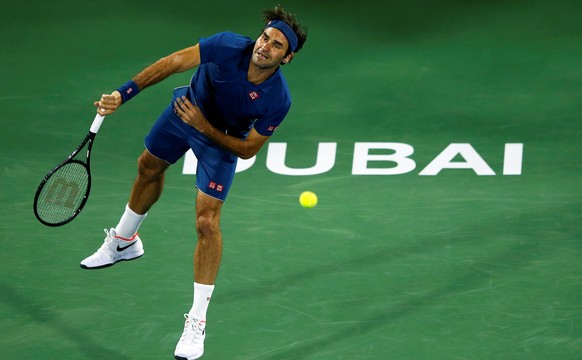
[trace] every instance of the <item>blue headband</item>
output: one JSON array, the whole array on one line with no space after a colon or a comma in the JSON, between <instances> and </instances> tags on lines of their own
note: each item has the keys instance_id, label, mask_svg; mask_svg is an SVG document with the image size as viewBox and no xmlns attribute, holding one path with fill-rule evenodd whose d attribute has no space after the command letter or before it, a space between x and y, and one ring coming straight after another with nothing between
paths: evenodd
<instances>
[{"instance_id":1,"label":"blue headband","mask_svg":"<svg viewBox=\"0 0 582 360\"><path fill-rule=\"evenodd\" d=\"M292 52L297 52L298 40L297 36L290 26L285 22L281 20L272 20L266 24L265 28L271 27L275 28L279 30L284 34L287 39L289 43L289 47Z\"/></svg>"}]
</instances>

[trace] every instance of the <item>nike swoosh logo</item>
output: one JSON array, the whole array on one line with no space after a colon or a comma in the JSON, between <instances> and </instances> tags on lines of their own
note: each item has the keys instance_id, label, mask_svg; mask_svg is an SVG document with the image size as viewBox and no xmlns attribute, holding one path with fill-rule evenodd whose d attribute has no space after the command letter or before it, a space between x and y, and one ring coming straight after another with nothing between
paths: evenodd
<instances>
[{"instance_id":1,"label":"nike swoosh logo","mask_svg":"<svg viewBox=\"0 0 582 360\"><path fill-rule=\"evenodd\" d=\"M135 241L129 245L124 247L119 247L121 246L117 245L117 250L118 252L122 252L131 247L137 243L137 241Z\"/></svg>"}]
</instances>

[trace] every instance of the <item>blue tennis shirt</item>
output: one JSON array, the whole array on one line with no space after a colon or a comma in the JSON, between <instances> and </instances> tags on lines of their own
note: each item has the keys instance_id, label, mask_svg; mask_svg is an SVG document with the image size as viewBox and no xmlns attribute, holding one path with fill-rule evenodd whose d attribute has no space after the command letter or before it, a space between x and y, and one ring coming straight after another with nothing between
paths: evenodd
<instances>
[{"instance_id":1,"label":"blue tennis shirt","mask_svg":"<svg viewBox=\"0 0 582 360\"><path fill-rule=\"evenodd\" d=\"M269 79L256 86L247 80L247 74L255 42L248 37L229 32L222 32L207 38L201 38L199 43L201 58L201 63L191 80L189 91L190 100L195 99L196 104L213 126L235 137L245 138L253 125L259 134L270 137L286 116L291 106L291 96L286 82L279 67Z\"/></svg>"}]
</instances>

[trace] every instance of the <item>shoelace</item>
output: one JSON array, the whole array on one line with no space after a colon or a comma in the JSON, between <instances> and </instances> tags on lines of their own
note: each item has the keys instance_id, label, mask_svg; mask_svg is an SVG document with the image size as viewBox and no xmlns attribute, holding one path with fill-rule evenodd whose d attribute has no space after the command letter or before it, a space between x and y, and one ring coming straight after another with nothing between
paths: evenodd
<instances>
[{"instance_id":1,"label":"shoelace","mask_svg":"<svg viewBox=\"0 0 582 360\"><path fill-rule=\"evenodd\" d=\"M200 321L196 319L191 318L188 314L184 314L186 321L184 326L184 330L180 339L180 342L198 343L202 343L204 338L205 330L205 321Z\"/></svg>"},{"instance_id":2,"label":"shoelace","mask_svg":"<svg viewBox=\"0 0 582 360\"><path fill-rule=\"evenodd\" d=\"M110 236L110 232L106 229L104 229L106 236L104 243L102 245L99 250L103 250L111 254L114 254L110 247L111 242L115 239L114 238L113 236Z\"/></svg>"},{"instance_id":3,"label":"shoelace","mask_svg":"<svg viewBox=\"0 0 582 360\"><path fill-rule=\"evenodd\" d=\"M111 234L110 233L108 229L104 229L104 231L106 235L106 242L109 243L112 241L113 241L114 237L109 235Z\"/></svg>"}]
</instances>

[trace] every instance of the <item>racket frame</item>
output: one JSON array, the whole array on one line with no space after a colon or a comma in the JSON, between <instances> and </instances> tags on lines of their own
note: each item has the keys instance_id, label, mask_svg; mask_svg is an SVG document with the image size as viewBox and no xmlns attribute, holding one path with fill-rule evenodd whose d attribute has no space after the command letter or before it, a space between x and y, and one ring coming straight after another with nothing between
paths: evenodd
<instances>
[{"instance_id":1,"label":"racket frame","mask_svg":"<svg viewBox=\"0 0 582 360\"><path fill-rule=\"evenodd\" d=\"M90 163L92 146L97 133L103 121L104 116L97 114L91 126L90 130L78 147L63 161L50 171L43 179L39 185L35 194L33 205L34 214L38 221L47 226L54 227L65 225L73 220L83 209L88 199L91 189L92 180L91 177ZM71 163L75 163L84 166L87 172L88 179L87 188L80 204L76 210L72 212L68 218L62 221L55 223L48 222L42 219L38 211L37 207L40 195L44 187L52 176L62 167ZM86 157L86 162L75 158L85 146L87 144Z\"/></svg>"}]
</instances>

